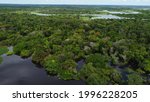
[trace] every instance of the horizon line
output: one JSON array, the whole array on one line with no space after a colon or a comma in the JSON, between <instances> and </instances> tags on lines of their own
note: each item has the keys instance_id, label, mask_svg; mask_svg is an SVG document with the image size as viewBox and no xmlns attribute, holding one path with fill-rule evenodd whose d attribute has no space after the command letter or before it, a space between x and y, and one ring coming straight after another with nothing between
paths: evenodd
<instances>
[{"instance_id":1,"label":"horizon line","mask_svg":"<svg viewBox=\"0 0 150 102\"><path fill-rule=\"evenodd\" d=\"M55 3L50 4L46 4L42 3L40 4L32 3L34 4L30 3L23 3L25 4L21 3L0 3L0 5L59 5L57 6L62 5L70 6L68 5L73 6L79 6L77 5L81 6L79 5L84 6L150 6L150 5L140 4L142 5L132 4L53 4Z\"/></svg>"}]
</instances>

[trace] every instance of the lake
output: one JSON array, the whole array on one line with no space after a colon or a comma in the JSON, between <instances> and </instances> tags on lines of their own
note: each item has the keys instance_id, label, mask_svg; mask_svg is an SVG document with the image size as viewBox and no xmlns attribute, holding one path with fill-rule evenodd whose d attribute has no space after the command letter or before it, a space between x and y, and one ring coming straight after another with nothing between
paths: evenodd
<instances>
[{"instance_id":1,"label":"lake","mask_svg":"<svg viewBox=\"0 0 150 102\"><path fill-rule=\"evenodd\" d=\"M96 11L98 12L111 14L140 14L140 12L128 10L129 11L111 11L107 10L104 10L100 11Z\"/></svg>"},{"instance_id":2,"label":"lake","mask_svg":"<svg viewBox=\"0 0 150 102\"><path fill-rule=\"evenodd\" d=\"M90 16L92 20L93 19L129 19L131 18L120 17L114 14L140 14L140 12L134 11L115 11L101 10L103 11L98 11L96 12L107 13L105 14L46 14L35 12L31 12L31 14L41 16L49 16L64 15L71 15L75 16L78 15L88 17Z\"/></svg>"},{"instance_id":3,"label":"lake","mask_svg":"<svg viewBox=\"0 0 150 102\"><path fill-rule=\"evenodd\" d=\"M91 19L124 19L124 17L121 17L113 15L107 14L109 15L101 15L92 17Z\"/></svg>"},{"instance_id":4,"label":"lake","mask_svg":"<svg viewBox=\"0 0 150 102\"><path fill-rule=\"evenodd\" d=\"M120 17L115 15L109 14L79 14L81 16L89 17L90 15L91 19L124 19L124 17ZM36 13L32 12L31 14L39 16L50 16L63 15L71 15L76 16L77 14L48 14Z\"/></svg>"}]
</instances>

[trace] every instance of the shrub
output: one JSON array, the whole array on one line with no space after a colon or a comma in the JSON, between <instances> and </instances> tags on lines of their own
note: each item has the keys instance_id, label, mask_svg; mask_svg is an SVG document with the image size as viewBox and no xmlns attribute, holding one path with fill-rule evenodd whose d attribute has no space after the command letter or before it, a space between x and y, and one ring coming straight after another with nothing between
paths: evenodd
<instances>
[{"instance_id":1,"label":"shrub","mask_svg":"<svg viewBox=\"0 0 150 102\"><path fill-rule=\"evenodd\" d=\"M14 52L10 51L8 51L7 54L7 56L10 56L14 54Z\"/></svg>"},{"instance_id":2,"label":"shrub","mask_svg":"<svg viewBox=\"0 0 150 102\"><path fill-rule=\"evenodd\" d=\"M128 77L127 83L130 85L142 85L144 81L140 75L133 73L135 74L129 74Z\"/></svg>"},{"instance_id":3,"label":"shrub","mask_svg":"<svg viewBox=\"0 0 150 102\"><path fill-rule=\"evenodd\" d=\"M0 46L0 55L1 55L8 52L8 48L5 46Z\"/></svg>"},{"instance_id":4,"label":"shrub","mask_svg":"<svg viewBox=\"0 0 150 102\"><path fill-rule=\"evenodd\" d=\"M56 57L51 55L47 56L44 60L44 64L43 64L46 69L48 72L49 73L53 75L58 74L58 71L60 71L60 64Z\"/></svg>"},{"instance_id":5,"label":"shrub","mask_svg":"<svg viewBox=\"0 0 150 102\"><path fill-rule=\"evenodd\" d=\"M20 55L23 57L29 57L30 55L30 51L28 50L22 50Z\"/></svg>"}]
</instances>

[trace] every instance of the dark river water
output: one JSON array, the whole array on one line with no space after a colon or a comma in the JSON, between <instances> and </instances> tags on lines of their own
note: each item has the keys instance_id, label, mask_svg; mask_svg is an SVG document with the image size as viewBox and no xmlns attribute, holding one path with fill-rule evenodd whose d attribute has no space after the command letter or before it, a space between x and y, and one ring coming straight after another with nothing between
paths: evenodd
<instances>
[{"instance_id":1,"label":"dark river water","mask_svg":"<svg viewBox=\"0 0 150 102\"><path fill-rule=\"evenodd\" d=\"M34 64L32 63L31 59L22 59L20 56L14 55L11 56L3 55L2 54L3 60L2 64L0 64L0 85L84 85L85 83L81 80L71 80L67 81L59 79L55 76L48 76L44 68L40 68Z\"/></svg>"}]
</instances>

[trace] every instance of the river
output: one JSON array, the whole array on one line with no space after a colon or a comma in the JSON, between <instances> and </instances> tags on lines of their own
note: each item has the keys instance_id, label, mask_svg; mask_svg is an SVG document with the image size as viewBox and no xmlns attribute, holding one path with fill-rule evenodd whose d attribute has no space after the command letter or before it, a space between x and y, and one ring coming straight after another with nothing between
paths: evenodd
<instances>
[{"instance_id":1,"label":"river","mask_svg":"<svg viewBox=\"0 0 150 102\"><path fill-rule=\"evenodd\" d=\"M5 54L2 55L3 61L0 65L0 85L84 85L85 83L81 80L67 80L69 81L62 80L58 78L55 76L49 76L45 70L43 69L45 68L41 68L33 63L32 62L30 58L24 59L17 55L8 56ZM12 50L10 47L9 50Z\"/></svg>"}]
</instances>

